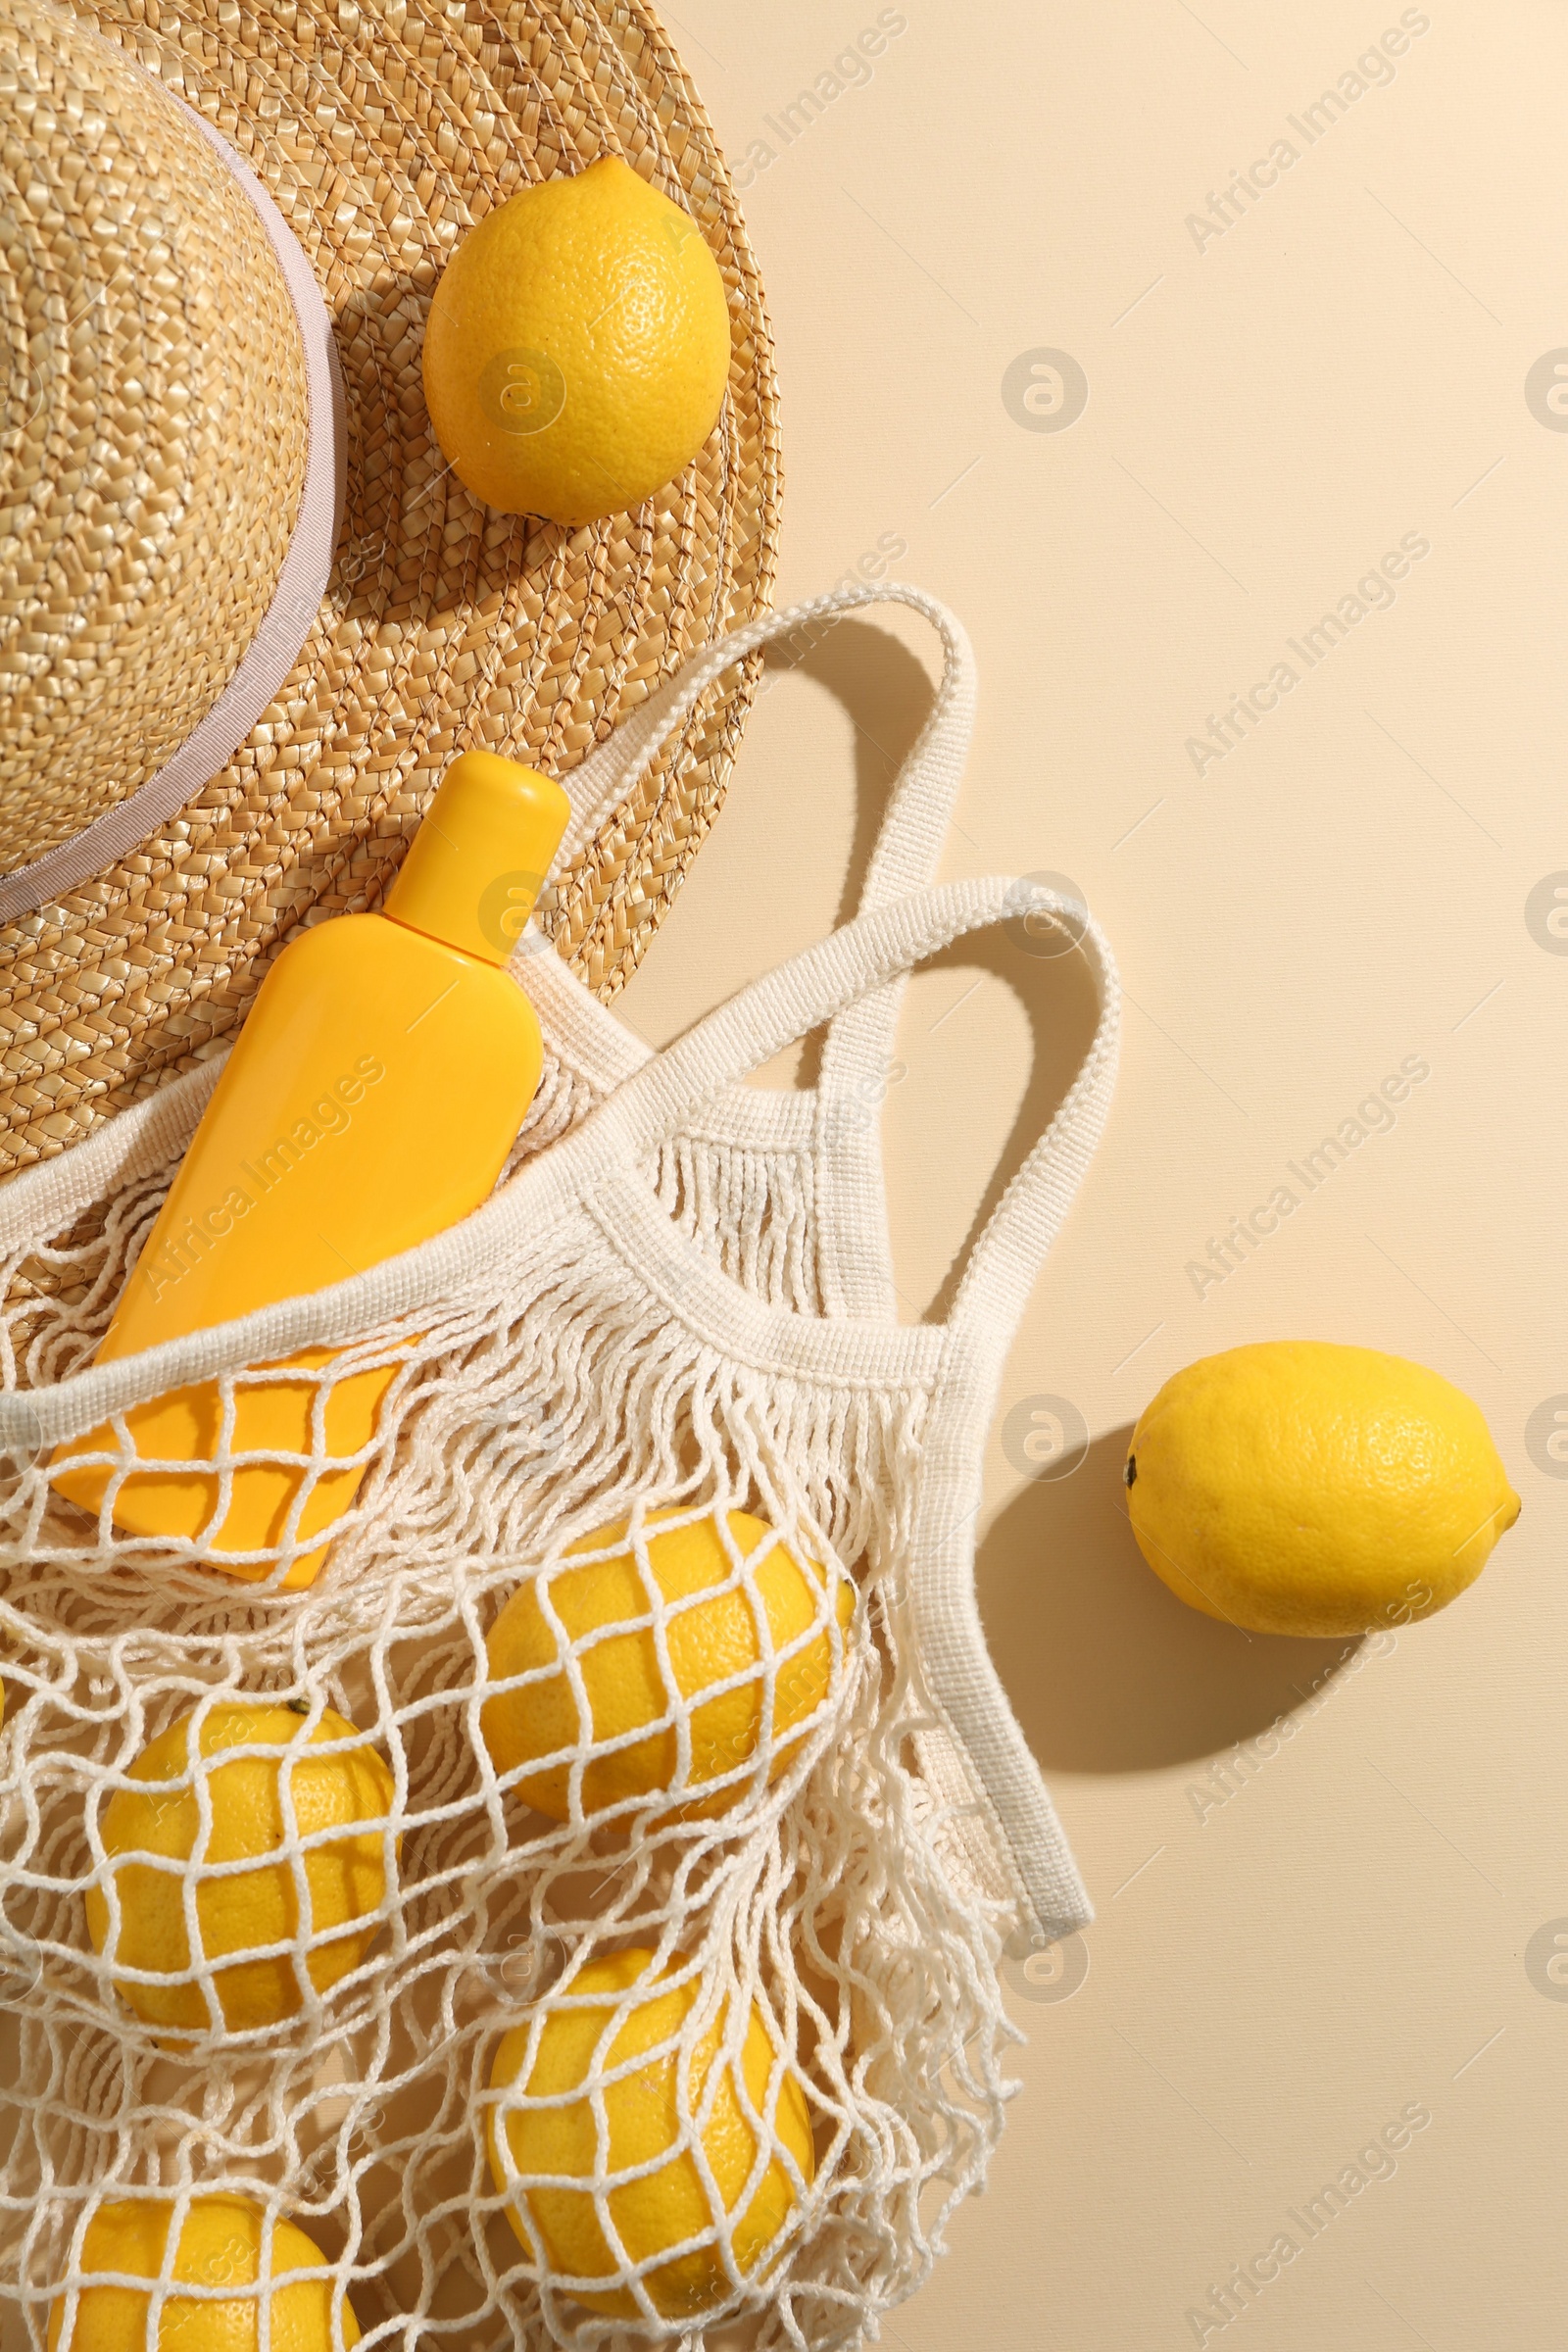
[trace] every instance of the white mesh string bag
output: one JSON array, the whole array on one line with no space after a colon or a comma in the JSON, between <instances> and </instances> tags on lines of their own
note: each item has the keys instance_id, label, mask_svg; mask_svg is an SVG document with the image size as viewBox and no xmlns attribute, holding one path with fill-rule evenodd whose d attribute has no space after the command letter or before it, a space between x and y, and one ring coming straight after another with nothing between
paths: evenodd
<instances>
[{"instance_id":1,"label":"white mesh string bag","mask_svg":"<svg viewBox=\"0 0 1568 2352\"><path fill-rule=\"evenodd\" d=\"M840 592L743 630L691 665L571 778L578 838L624 795L716 671L765 641L893 594L932 619L945 644L943 685L896 790L858 918L652 1054L529 932L514 963L546 1030L546 1078L493 1198L457 1229L332 1289L100 1367L92 1354L217 1075L212 1063L0 1193L0 1488L4 1960L12 2032L1 2278L41 2344L51 2303L103 2277L83 2251L95 2215L126 2200L174 2201L154 2309L171 2294L179 2225L192 2199L236 2194L316 2241L340 2348L348 2297L368 2343L598 2346L676 2337L694 2347L748 2313L762 2347L851 2344L926 2276L954 2203L981 2183L1008 2091L997 1955L1009 1933L1055 1938L1090 1916L1078 1876L982 1641L971 1577L983 1447L1008 1337L1103 1125L1114 1062L1115 981L1100 932L1075 902L1004 878L929 887L972 725L973 670L961 630L931 599L891 588ZM985 1227L944 1323L897 1321L876 1126L904 975L950 940L1002 921L1064 927L1095 972L1102 1019L1080 1076ZM209 1476L214 1530L227 1507L235 1395L311 1348L312 1446L272 1464L295 1483L283 1538L239 1579L206 1564L207 1540L128 1538L113 1526L115 1483L135 1462L122 1413L183 1384L213 1384L223 1409L216 1460L162 1468ZM271 1774L279 1809L270 1865L284 1909L246 1963L271 1969L284 2014L231 2015L235 1963L204 1947L203 1908L259 1866L223 1856L221 1768ZM106 1829L147 1743L185 1720L185 1746L158 1802L193 1806L194 1843L161 1869L183 1921L150 1961L133 1936L134 1884ZM397 1367L324 1569L306 1591L283 1589L315 1481L344 1466L326 1448L332 1388L348 1371ZM107 1424L108 1488L96 1522L51 1489L50 1449ZM360 1892L327 1981L313 1871L350 1852ZM744 1082L770 1054L826 1021L818 1087L768 1093ZM532 1592L533 1662L496 1672L486 1642L512 1595ZM324 1758L382 1790L349 1832L312 1794ZM506 1703L555 1742L498 1770L484 1727ZM225 1707L290 1707L292 1729L207 1750ZM675 1592L656 1568L670 1534L707 1546L708 1581ZM594 1695L618 1657L653 1693L607 1727ZM259 2300L266 2347L277 2289L264 2262L221 2291ZM612 1599L583 1613L584 1570L599 1566ZM699 1683L680 1664L694 1637L709 1647Z\"/></svg>"}]
</instances>

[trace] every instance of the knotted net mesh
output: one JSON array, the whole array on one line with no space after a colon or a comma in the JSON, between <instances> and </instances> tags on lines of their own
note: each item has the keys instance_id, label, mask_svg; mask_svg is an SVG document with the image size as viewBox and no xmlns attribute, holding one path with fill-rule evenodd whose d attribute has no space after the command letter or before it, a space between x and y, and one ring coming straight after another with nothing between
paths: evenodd
<instances>
[{"instance_id":1,"label":"knotted net mesh","mask_svg":"<svg viewBox=\"0 0 1568 2352\"><path fill-rule=\"evenodd\" d=\"M98 1508L63 1496L41 1446L0 1457L0 1928L8 2032L0 2279L41 2346L53 2305L73 2329L94 2281L146 2279L153 2328L223 2300L254 2303L263 2352L292 2332L308 2290L322 2343L601 2346L673 2337L696 2348L747 2314L760 2346L844 2344L921 2280L953 2205L981 2180L1007 2093L994 1958L1011 1907L959 1874L950 1807L912 1768L933 1713L909 1641L906 1566L928 1393L919 1381L778 1376L709 1345L577 1207L421 1315L285 1367L225 1369L211 1385L213 1446L197 1459L138 1455L123 1414L94 1432ZM89 1363L173 1172L171 1160L0 1260L0 1373L7 1393L36 1393ZM809 1162L682 1136L643 1172L675 1226L760 1296L808 1313L815 1304ZM200 1486L196 1534L131 1537L114 1522L119 1482L151 1469ZM271 1544L213 1565L236 1481L265 1471L282 1497ZM576 1122L584 1088L552 1068L516 1158ZM333 1454L336 1392L373 1374L379 1402L368 1437ZM246 1446L256 1395L283 1385L296 1400L295 1445ZM335 1499L325 1567L302 1590L284 1580L323 1545L311 1512L322 1488Z\"/></svg>"}]
</instances>

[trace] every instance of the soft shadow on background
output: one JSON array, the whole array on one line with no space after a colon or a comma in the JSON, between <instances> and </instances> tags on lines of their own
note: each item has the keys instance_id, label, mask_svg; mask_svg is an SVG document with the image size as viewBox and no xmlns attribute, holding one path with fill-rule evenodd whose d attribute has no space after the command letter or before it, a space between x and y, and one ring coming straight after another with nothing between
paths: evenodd
<instances>
[{"instance_id":1,"label":"soft shadow on background","mask_svg":"<svg viewBox=\"0 0 1568 2352\"><path fill-rule=\"evenodd\" d=\"M834 927L854 918L901 765L916 741L935 701L932 681L914 653L884 627L843 618L821 635L810 628L766 648L762 692L776 688L782 676L794 672L831 693L855 728L855 822L844 884L832 920ZM790 1082L808 1088L818 1084L823 1037L820 1029L757 1074L754 1083L768 1087Z\"/></svg>"},{"instance_id":2,"label":"soft shadow on background","mask_svg":"<svg viewBox=\"0 0 1568 2352\"><path fill-rule=\"evenodd\" d=\"M845 883L835 922L853 918L898 771L929 716L935 697L932 680L916 654L884 626L851 617L839 620L820 634L811 626L765 649L763 692L773 689L781 674L796 673L825 689L839 702L855 728L855 825Z\"/></svg>"},{"instance_id":3,"label":"soft shadow on background","mask_svg":"<svg viewBox=\"0 0 1568 2352\"><path fill-rule=\"evenodd\" d=\"M1003 1509L978 1547L976 1588L991 1652L1033 1752L1043 1768L1094 1773L1146 1770L1196 1759L1232 1746L1303 1704L1351 1654L1352 1642L1252 1635L1208 1618L1176 1598L1145 1563L1127 1518L1122 1475L1132 1432L1128 1425L1096 1439L1079 1468L1063 1478L1029 1482Z\"/></svg>"},{"instance_id":4,"label":"soft shadow on background","mask_svg":"<svg viewBox=\"0 0 1568 2352\"><path fill-rule=\"evenodd\" d=\"M925 961L922 970L989 976L1000 981L1014 994L1028 1018L1030 1033L1030 1068L1013 1121L958 1248L924 1315L928 1321L950 1314L954 1294L975 1241L1024 1159L1046 1130L1073 1083L1094 1039L1100 1010L1089 964L1075 946L1046 956L1020 947L1007 927L995 927L963 938ZM899 1235L895 1225L894 1249L897 1265Z\"/></svg>"},{"instance_id":5,"label":"soft shadow on background","mask_svg":"<svg viewBox=\"0 0 1568 2352\"><path fill-rule=\"evenodd\" d=\"M1006 985L1020 1001L1031 1026L1031 1069L1013 1125L949 1272L925 1310L927 1318L945 1316L970 1246L1020 1163L1071 1085L1094 1034L1098 1010L1087 963L1069 944L1059 953L1043 953L1039 939L1024 948L1006 927L999 926L956 941L922 964L925 971L990 975ZM856 817L846 878L835 921L849 921L855 914L898 771L929 715L934 697L931 681L915 655L884 627L849 619L812 642L788 641L768 650L768 671L797 671L834 695L856 729ZM813 1085L819 1077L821 1032L807 1040L795 1070L799 1084ZM779 1084L779 1064L758 1073L759 1084Z\"/></svg>"},{"instance_id":6,"label":"soft shadow on background","mask_svg":"<svg viewBox=\"0 0 1568 2352\"><path fill-rule=\"evenodd\" d=\"M1200 1615L1176 1598L1146 1565L1130 1530L1121 1477L1132 1431L1126 1426L1095 1440L1078 1470L1060 1479L1028 1482L1003 1508L978 1548L977 1583L987 1641L1032 1750L1046 1769L1116 1774L1179 1764L1231 1747L1304 1704L1346 1661L1353 1644L1250 1635ZM845 620L820 637L770 648L768 673L796 670L835 696L856 729L856 823L848 873L836 920L853 917L895 779L932 706L932 683L914 653L875 621ZM1013 990L1031 1024L1031 1068L1009 1135L953 1266L925 1312L945 1315L969 1246L1070 1086L1093 1037L1098 1010L1087 962L1078 952L1045 953L1001 927L953 943L924 968L990 975ZM816 1082L820 1035L808 1040L798 1066L800 1083ZM777 1064L763 1082L779 1083Z\"/></svg>"}]
</instances>

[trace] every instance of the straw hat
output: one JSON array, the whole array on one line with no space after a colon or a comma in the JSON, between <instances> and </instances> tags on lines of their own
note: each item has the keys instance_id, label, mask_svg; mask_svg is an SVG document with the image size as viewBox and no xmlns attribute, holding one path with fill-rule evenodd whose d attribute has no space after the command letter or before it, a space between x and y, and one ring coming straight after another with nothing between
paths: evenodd
<instances>
[{"instance_id":1,"label":"straw hat","mask_svg":"<svg viewBox=\"0 0 1568 2352\"><path fill-rule=\"evenodd\" d=\"M0 426L0 1173L50 1153L221 1045L238 1025L272 954L306 917L377 904L448 760L480 742L564 775L684 657L768 602L780 499L775 390L763 300L731 186L699 104L658 22L640 0L0 0L0 334L7 371ZM483 509L445 466L425 416L417 365L428 299L459 235L514 189L617 152L692 212L724 270L733 320L729 399L710 443L675 484L634 512L574 531ZM756 672L711 692L632 803L604 827L558 889L550 918L559 948L605 997L631 971L717 808Z\"/></svg>"}]
</instances>

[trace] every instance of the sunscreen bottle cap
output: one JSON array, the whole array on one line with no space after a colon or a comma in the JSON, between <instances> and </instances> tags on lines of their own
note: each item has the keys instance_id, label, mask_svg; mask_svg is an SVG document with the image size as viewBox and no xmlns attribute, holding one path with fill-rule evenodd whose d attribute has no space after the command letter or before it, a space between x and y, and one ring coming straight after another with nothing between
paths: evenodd
<instances>
[{"instance_id":1,"label":"sunscreen bottle cap","mask_svg":"<svg viewBox=\"0 0 1568 2352\"><path fill-rule=\"evenodd\" d=\"M564 835L571 808L563 787L519 763L482 749L462 753L448 768L381 908L385 916L499 967L510 961Z\"/></svg>"}]
</instances>

